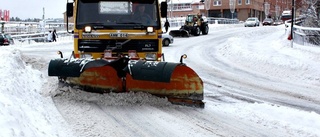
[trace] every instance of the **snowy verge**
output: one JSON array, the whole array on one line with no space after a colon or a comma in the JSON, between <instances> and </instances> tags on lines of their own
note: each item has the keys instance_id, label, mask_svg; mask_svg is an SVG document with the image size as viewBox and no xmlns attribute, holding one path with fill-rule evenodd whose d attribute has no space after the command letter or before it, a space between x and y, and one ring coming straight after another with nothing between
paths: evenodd
<instances>
[{"instance_id":1,"label":"snowy verge","mask_svg":"<svg viewBox=\"0 0 320 137\"><path fill-rule=\"evenodd\" d=\"M58 111L56 110L51 98L49 97L43 97L40 93L42 89L43 80L43 76L41 72L33 69L30 65L26 65L22 58L20 50L13 49L10 47L4 47L0 49L0 54L3 58L0 59L0 67L1 71L0 75L1 79L0 88L0 136L3 137L16 137L14 136L20 137L24 136L28 137L43 136L50 137L67 136L71 136L70 132L66 130L63 126L66 126L63 121Z\"/></svg>"}]
</instances>

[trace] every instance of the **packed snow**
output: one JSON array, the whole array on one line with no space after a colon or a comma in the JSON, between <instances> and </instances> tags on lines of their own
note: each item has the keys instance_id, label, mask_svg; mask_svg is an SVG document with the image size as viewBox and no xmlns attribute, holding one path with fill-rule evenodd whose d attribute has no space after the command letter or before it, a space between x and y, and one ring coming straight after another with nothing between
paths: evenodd
<instances>
[{"instance_id":1,"label":"packed snow","mask_svg":"<svg viewBox=\"0 0 320 137\"><path fill-rule=\"evenodd\" d=\"M287 38L288 34L285 30L283 25L277 26L255 27L247 28L241 24L229 25L211 24L209 34L186 38L176 38L173 44L162 49L168 62L178 62L180 55L186 53L189 57L183 61L198 73L204 83L204 96L205 108L194 108L185 106L173 105L164 98L160 98L144 93L115 93L99 94L86 92L71 86L59 84L57 78L48 76L47 69L50 59L58 58L56 51L61 50L67 58L73 49L73 42L71 38L59 38L58 42L48 43L17 43L13 46L0 46L0 75L1 79L0 86L0 137L87 137L132 136L161 137L166 136L193 137L198 136L227 137L250 136L254 137L263 136L320 137L320 47L316 46L292 44Z\"/></svg>"}]
</instances>

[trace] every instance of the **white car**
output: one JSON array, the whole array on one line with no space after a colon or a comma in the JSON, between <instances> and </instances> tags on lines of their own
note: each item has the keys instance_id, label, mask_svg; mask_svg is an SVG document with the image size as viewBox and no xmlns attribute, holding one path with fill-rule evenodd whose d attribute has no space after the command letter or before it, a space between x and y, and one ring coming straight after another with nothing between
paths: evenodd
<instances>
[{"instance_id":1,"label":"white car","mask_svg":"<svg viewBox=\"0 0 320 137\"><path fill-rule=\"evenodd\" d=\"M255 27L260 25L260 22L258 18L256 17L250 17L245 21L244 26L247 27L251 27L249 26Z\"/></svg>"},{"instance_id":2,"label":"white car","mask_svg":"<svg viewBox=\"0 0 320 137\"><path fill-rule=\"evenodd\" d=\"M169 46L169 44L172 44L174 40L172 36L166 33L162 34L162 42L163 46Z\"/></svg>"}]
</instances>

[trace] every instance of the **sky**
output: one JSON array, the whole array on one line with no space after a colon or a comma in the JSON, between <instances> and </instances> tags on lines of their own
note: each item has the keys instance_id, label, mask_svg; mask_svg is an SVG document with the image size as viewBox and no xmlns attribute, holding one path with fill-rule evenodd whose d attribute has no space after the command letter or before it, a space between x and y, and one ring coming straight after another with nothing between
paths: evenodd
<instances>
[{"instance_id":1,"label":"sky","mask_svg":"<svg viewBox=\"0 0 320 137\"><path fill-rule=\"evenodd\" d=\"M116 136L179 136L183 137L208 136L241 136L254 137L263 136L282 137L286 136L295 137L320 137L320 129L319 87L320 79L320 47L294 44L291 48L291 42L286 39L288 34L284 29L284 25L246 28L242 25L219 25L211 24L209 35L186 38L176 38L173 44L163 49L167 61L172 62L177 61L182 53L187 53L188 57L184 62L196 71L205 83L205 108L201 109L175 105L171 105L167 100L155 97L145 93L122 93L98 94L84 92L76 88L57 84L57 78L47 77L47 67L49 60L57 57L55 50L59 50L71 52L73 47L71 38L59 37L57 42L51 43L21 43L17 41L15 45L0 47L0 75L1 79L0 86L0 137L67 137Z\"/></svg>"},{"instance_id":2,"label":"sky","mask_svg":"<svg viewBox=\"0 0 320 137\"><path fill-rule=\"evenodd\" d=\"M43 15L43 8L45 8L45 18L63 18L64 11L65 13L67 0L1 0L0 9L5 10L10 10L10 18L13 17L18 17L22 19L33 18L38 18L42 19Z\"/></svg>"}]
</instances>

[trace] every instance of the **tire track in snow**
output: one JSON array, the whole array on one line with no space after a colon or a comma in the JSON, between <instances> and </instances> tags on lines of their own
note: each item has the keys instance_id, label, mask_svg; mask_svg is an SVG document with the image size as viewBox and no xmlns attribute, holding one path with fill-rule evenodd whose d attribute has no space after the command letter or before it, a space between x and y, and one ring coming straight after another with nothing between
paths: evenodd
<instances>
[{"instance_id":1,"label":"tire track in snow","mask_svg":"<svg viewBox=\"0 0 320 137\"><path fill-rule=\"evenodd\" d=\"M268 32L266 35L278 29L275 27L269 27L267 28L248 28L252 31L246 31L251 34L244 34L244 29L228 29L216 32L217 33L208 33L213 36L201 38L201 36L197 37L191 37L188 39L184 39L183 43L190 43L190 45L184 45L179 47L179 51L172 53L172 51L165 50L171 54L178 54L187 53L190 57L185 62L194 69L203 79L205 83L209 82L214 85L217 85L218 92L225 95L227 94L243 99L244 97L262 101L262 100L275 103L280 103L276 100L296 100L281 104L306 110L320 112L320 107L313 104L320 104L319 100L313 97L309 97L287 91L289 89L293 89L301 91L301 93L310 91L310 88L305 88L302 84L290 83L290 81L285 81L272 77L268 77L264 74L258 72L252 71L248 68L240 67L226 59L220 57L218 49L223 47L212 46L216 43L216 45L225 45L228 38L233 37L237 37L245 35L249 36L264 29ZM211 94L216 94L216 92L207 91ZM201 54L193 54L196 51ZM268 96L272 92L273 97ZM310 103L304 103L302 103L310 100ZM177 44L180 39L178 39L175 44ZM208 56L208 51L212 51ZM254 83L250 81L255 80ZM193 59L192 56L196 56ZM247 77L240 77L245 76Z\"/></svg>"}]
</instances>

